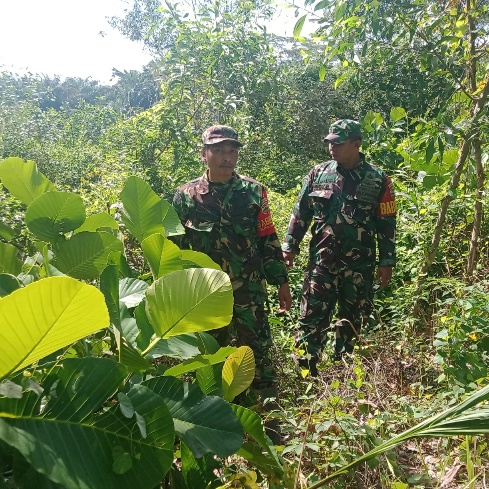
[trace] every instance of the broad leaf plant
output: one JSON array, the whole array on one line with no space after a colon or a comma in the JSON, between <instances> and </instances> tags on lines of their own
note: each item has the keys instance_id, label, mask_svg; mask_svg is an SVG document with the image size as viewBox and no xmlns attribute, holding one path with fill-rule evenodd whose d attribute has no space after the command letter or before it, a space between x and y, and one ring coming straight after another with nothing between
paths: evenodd
<instances>
[{"instance_id":1,"label":"broad leaf plant","mask_svg":"<svg viewBox=\"0 0 489 489\"><path fill-rule=\"evenodd\" d=\"M215 487L225 482L222 459L237 453L256 466L265 477L283 478L283 466L264 431L260 416L231 402L250 386L254 373L254 358L250 347L220 347L208 331L226 326L232 318L233 296L229 277L204 254L179 249L168 237L184 233L174 209L138 177L129 177L122 191L117 215L102 213L88 216L81 198L75 193L57 190L32 161L12 157L0 162L0 179L5 189L25 206L25 222L30 240L26 250L11 243L16 233L3 224L0 245L0 462L12 469L12 482L26 487L101 488L154 488L164 481L179 480L180 488ZM139 270L128 257L128 241L140 257L143 264Z\"/></svg>"}]
</instances>

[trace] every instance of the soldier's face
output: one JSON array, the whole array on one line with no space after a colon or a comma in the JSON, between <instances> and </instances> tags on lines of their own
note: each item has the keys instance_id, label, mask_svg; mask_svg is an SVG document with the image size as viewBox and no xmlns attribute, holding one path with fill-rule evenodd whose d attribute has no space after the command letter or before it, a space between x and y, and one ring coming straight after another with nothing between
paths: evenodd
<instances>
[{"instance_id":1,"label":"soldier's face","mask_svg":"<svg viewBox=\"0 0 489 489\"><path fill-rule=\"evenodd\" d=\"M206 162L209 172L209 176L210 180L218 182L225 182L230 180L237 164L239 152L239 147L231 142L225 141L223 142L211 145L202 150L202 159Z\"/></svg>"},{"instance_id":2,"label":"soldier's face","mask_svg":"<svg viewBox=\"0 0 489 489\"><path fill-rule=\"evenodd\" d=\"M359 155L359 151L361 144L360 140L351 141L353 140L349 140L343 143L337 144L329 143L329 151L333 159L337 161L337 163L348 168L350 168L357 165L360 159Z\"/></svg>"}]
</instances>

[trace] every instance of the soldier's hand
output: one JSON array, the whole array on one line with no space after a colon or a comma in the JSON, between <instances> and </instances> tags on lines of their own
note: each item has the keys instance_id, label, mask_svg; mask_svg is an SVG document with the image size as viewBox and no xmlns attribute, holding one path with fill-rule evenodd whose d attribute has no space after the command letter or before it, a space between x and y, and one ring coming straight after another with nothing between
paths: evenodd
<instances>
[{"instance_id":1,"label":"soldier's hand","mask_svg":"<svg viewBox=\"0 0 489 489\"><path fill-rule=\"evenodd\" d=\"M392 266L379 266L377 270L376 276L376 280L379 281L380 279L380 289L382 289L386 287L390 281L392 277Z\"/></svg>"},{"instance_id":2,"label":"soldier's hand","mask_svg":"<svg viewBox=\"0 0 489 489\"><path fill-rule=\"evenodd\" d=\"M290 310L292 303L292 298L289 285L288 283L284 283L278 288L279 312L280 313Z\"/></svg>"},{"instance_id":3,"label":"soldier's hand","mask_svg":"<svg viewBox=\"0 0 489 489\"><path fill-rule=\"evenodd\" d=\"M294 266L294 260L295 254L291 252L282 251L285 264L287 269L289 269Z\"/></svg>"}]
</instances>

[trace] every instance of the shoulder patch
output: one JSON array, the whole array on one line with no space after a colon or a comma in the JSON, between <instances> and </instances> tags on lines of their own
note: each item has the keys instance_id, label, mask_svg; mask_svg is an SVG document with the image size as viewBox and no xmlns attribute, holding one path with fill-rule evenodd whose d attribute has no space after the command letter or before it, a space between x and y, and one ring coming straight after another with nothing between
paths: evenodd
<instances>
[{"instance_id":1,"label":"shoulder patch","mask_svg":"<svg viewBox=\"0 0 489 489\"><path fill-rule=\"evenodd\" d=\"M379 203L376 209L376 215L379 217L395 216L397 212L397 209L392 181L390 177L386 176L387 186L386 190Z\"/></svg>"},{"instance_id":2,"label":"shoulder patch","mask_svg":"<svg viewBox=\"0 0 489 489\"><path fill-rule=\"evenodd\" d=\"M275 233L275 229L269 207L267 194L264 188L262 191L261 207L258 216L258 224L257 235L260 237L269 235Z\"/></svg>"}]
</instances>

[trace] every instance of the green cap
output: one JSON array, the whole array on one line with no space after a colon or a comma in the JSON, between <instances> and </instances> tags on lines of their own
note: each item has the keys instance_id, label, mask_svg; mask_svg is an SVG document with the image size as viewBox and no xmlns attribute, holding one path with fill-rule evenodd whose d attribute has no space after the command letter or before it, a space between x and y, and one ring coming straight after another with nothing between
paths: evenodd
<instances>
[{"instance_id":1,"label":"green cap","mask_svg":"<svg viewBox=\"0 0 489 489\"><path fill-rule=\"evenodd\" d=\"M240 147L244 145L238 140L238 135L237 131L233 128L228 126L220 125L216 125L210 127L205 130L202 137L204 145L211 145L219 143L225 141L230 141L236 143L236 145Z\"/></svg>"},{"instance_id":2,"label":"green cap","mask_svg":"<svg viewBox=\"0 0 489 489\"><path fill-rule=\"evenodd\" d=\"M340 119L331 124L329 130L329 134L323 140L328 141L334 144L341 144L349 140L356 140L361 139L361 126L359 122L349 119Z\"/></svg>"}]
</instances>

